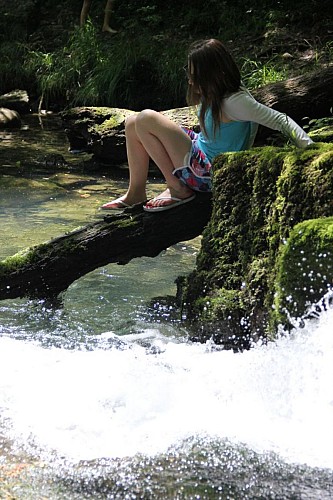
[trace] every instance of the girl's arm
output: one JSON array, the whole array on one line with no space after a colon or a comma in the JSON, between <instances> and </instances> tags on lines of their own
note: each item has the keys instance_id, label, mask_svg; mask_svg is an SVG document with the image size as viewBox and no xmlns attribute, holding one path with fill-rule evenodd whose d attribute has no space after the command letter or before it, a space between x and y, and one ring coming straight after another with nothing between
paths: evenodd
<instances>
[{"instance_id":1,"label":"girl's arm","mask_svg":"<svg viewBox=\"0 0 333 500\"><path fill-rule=\"evenodd\" d=\"M251 121L281 132L285 135L300 148L304 148L313 142L303 129L293 120L287 115L262 104L255 100L248 90L244 89L224 99L223 104L223 111L225 116L232 121Z\"/></svg>"}]
</instances>

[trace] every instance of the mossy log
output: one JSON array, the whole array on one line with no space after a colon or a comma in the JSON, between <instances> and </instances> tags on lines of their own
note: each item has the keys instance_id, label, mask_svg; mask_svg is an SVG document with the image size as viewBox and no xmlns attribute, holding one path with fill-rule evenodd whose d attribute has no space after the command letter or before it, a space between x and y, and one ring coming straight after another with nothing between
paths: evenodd
<instances>
[{"instance_id":1,"label":"mossy log","mask_svg":"<svg viewBox=\"0 0 333 500\"><path fill-rule=\"evenodd\" d=\"M290 79L264 86L255 90L253 94L258 101L270 107L288 115L302 126L310 119L316 119L332 116L333 67L329 66L326 68L320 68L320 70L301 75ZM272 134L271 130L261 126L257 135L256 144L262 145L267 137Z\"/></svg>"},{"instance_id":2,"label":"mossy log","mask_svg":"<svg viewBox=\"0 0 333 500\"><path fill-rule=\"evenodd\" d=\"M178 242L192 239L200 234L210 218L211 210L211 194L200 194L190 203L162 212L151 214L144 211L141 204L126 210L121 214L105 216L103 220L85 226L42 244L19 253L0 262L0 300L27 296L33 298L55 298L73 282L80 277L97 268L110 263L125 264L134 258L145 256L154 257L165 249Z\"/></svg>"}]
</instances>

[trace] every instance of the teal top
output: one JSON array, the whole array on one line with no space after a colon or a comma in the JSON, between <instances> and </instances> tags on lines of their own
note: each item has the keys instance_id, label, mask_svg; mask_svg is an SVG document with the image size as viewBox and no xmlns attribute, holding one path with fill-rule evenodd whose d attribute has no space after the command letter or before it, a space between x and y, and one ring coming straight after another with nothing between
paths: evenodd
<instances>
[{"instance_id":1,"label":"teal top","mask_svg":"<svg viewBox=\"0 0 333 500\"><path fill-rule=\"evenodd\" d=\"M210 161L220 153L240 151L247 149L251 146L252 129L254 124L249 121L241 121L221 122L214 136L214 131L213 122L211 109L209 108L206 113L205 118L205 125L207 133L207 137L203 132L198 133L197 146L203 151Z\"/></svg>"}]
</instances>

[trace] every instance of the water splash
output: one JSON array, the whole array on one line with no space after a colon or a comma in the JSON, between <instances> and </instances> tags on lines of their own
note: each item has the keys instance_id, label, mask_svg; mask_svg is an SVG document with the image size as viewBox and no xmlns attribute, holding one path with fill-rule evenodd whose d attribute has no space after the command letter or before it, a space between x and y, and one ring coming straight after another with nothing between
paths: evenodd
<instances>
[{"instance_id":1,"label":"water splash","mask_svg":"<svg viewBox=\"0 0 333 500\"><path fill-rule=\"evenodd\" d=\"M149 455L166 452L168 448L194 436L222 439L245 444L257 452L276 451L284 460L313 466L333 468L333 365L332 361L333 345L332 327L333 311L329 310L294 333L267 345L259 345L244 353L225 351L209 343L205 345L192 344L165 337L157 330L148 330L138 335L119 338L110 332L104 333L93 350L71 350L43 347L38 343L0 337L0 414L5 438L47 460L51 452L72 461L133 456L138 453Z\"/></svg>"}]
</instances>

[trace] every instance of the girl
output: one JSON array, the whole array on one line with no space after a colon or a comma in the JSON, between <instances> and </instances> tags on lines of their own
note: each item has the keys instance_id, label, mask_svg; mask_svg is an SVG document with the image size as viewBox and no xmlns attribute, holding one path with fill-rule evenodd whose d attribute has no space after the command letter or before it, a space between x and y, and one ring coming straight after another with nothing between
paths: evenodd
<instances>
[{"instance_id":1,"label":"girl","mask_svg":"<svg viewBox=\"0 0 333 500\"><path fill-rule=\"evenodd\" d=\"M215 39L197 42L190 48L186 70L188 79L187 101L189 105L198 105L199 113L200 134L180 127L160 113L150 110L145 110L128 118L125 125L126 143L130 175L129 188L123 196L102 206L102 209L112 210L125 208L146 201L146 185L150 157L161 171L166 181L166 190L143 206L144 210L151 212L166 210L191 201L195 196L195 191L211 191L211 163L214 157L220 153L245 150L252 146L259 124L282 132L299 147L303 148L311 144L312 140L290 117L257 102L242 84L239 70L233 58L221 42Z\"/></svg>"}]
</instances>

